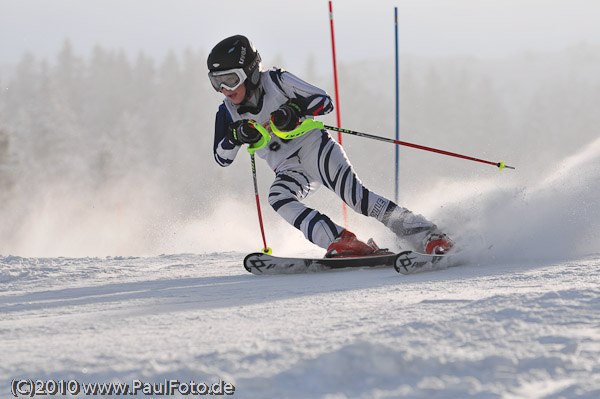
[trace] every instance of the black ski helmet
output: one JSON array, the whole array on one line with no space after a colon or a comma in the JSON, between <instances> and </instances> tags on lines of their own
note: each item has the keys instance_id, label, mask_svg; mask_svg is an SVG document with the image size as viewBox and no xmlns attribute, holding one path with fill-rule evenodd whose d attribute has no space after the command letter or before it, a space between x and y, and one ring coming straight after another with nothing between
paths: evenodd
<instances>
[{"instance_id":1,"label":"black ski helmet","mask_svg":"<svg viewBox=\"0 0 600 399\"><path fill-rule=\"evenodd\" d=\"M234 69L243 68L247 77L244 83L247 90L253 90L257 88L260 80L261 64L261 59L260 55L250 40L244 36L240 35L236 35L225 39L218 43L212 50L207 59L207 65L210 72L223 71Z\"/></svg>"}]
</instances>

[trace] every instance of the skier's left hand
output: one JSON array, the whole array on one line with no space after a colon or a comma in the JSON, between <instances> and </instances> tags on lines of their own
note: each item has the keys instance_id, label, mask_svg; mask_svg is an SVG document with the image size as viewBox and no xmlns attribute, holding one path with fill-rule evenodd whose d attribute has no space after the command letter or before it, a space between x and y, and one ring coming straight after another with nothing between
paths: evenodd
<instances>
[{"instance_id":1,"label":"skier's left hand","mask_svg":"<svg viewBox=\"0 0 600 399\"><path fill-rule=\"evenodd\" d=\"M302 113L301 107L291 101L289 101L271 114L271 119L274 124L276 128L282 131L290 131L296 128L299 124L299 118L301 117Z\"/></svg>"}]
</instances>

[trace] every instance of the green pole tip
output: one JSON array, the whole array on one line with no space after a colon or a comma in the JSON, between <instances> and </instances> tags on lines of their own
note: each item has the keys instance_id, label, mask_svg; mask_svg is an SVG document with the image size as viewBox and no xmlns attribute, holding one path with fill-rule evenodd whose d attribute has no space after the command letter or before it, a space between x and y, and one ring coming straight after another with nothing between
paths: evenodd
<instances>
[{"instance_id":1,"label":"green pole tip","mask_svg":"<svg viewBox=\"0 0 600 399\"><path fill-rule=\"evenodd\" d=\"M515 170L516 168L512 166L506 165L505 165L504 161L502 161L497 164L497 165L501 171L502 170L505 168L507 169L511 169Z\"/></svg>"}]
</instances>

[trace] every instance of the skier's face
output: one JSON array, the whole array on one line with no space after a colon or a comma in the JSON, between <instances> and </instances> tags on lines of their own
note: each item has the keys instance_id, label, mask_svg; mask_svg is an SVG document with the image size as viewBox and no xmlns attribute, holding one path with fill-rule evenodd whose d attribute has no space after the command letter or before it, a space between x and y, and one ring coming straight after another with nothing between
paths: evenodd
<instances>
[{"instance_id":1,"label":"skier's face","mask_svg":"<svg viewBox=\"0 0 600 399\"><path fill-rule=\"evenodd\" d=\"M246 93L245 85L241 84L239 87L234 90L230 90L224 87L223 87L221 91L223 95L224 95L234 104L239 104L244 100Z\"/></svg>"}]
</instances>

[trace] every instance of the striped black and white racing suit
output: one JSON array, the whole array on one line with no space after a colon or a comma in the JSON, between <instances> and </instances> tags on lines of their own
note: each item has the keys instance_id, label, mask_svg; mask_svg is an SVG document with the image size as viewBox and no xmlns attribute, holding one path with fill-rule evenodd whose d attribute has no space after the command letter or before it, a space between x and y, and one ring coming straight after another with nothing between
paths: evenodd
<instances>
[{"instance_id":1,"label":"striped black and white racing suit","mask_svg":"<svg viewBox=\"0 0 600 399\"><path fill-rule=\"evenodd\" d=\"M284 140L271 133L271 140L265 148L255 151L258 156L265 159L276 175L269 193L269 202L273 209L289 223L303 232L306 238L313 243L326 249L344 228L334 222L327 216L314 209L305 206L301 201L322 185L334 192L354 211L377 219L397 234L417 246L425 233L435 226L421 215L417 215L385 198L367 189L358 178L343 149L326 130L314 129L295 139ZM326 92L305 82L287 71L272 69L261 73L260 85L250 105L246 103L234 105L227 97L217 112L215 128L214 155L218 165L227 166L233 162L240 147L229 140L226 135L227 129L232 122L243 119L252 119L269 129L270 114L291 99L305 111L303 119L329 113L333 110L332 100Z\"/></svg>"}]
</instances>

